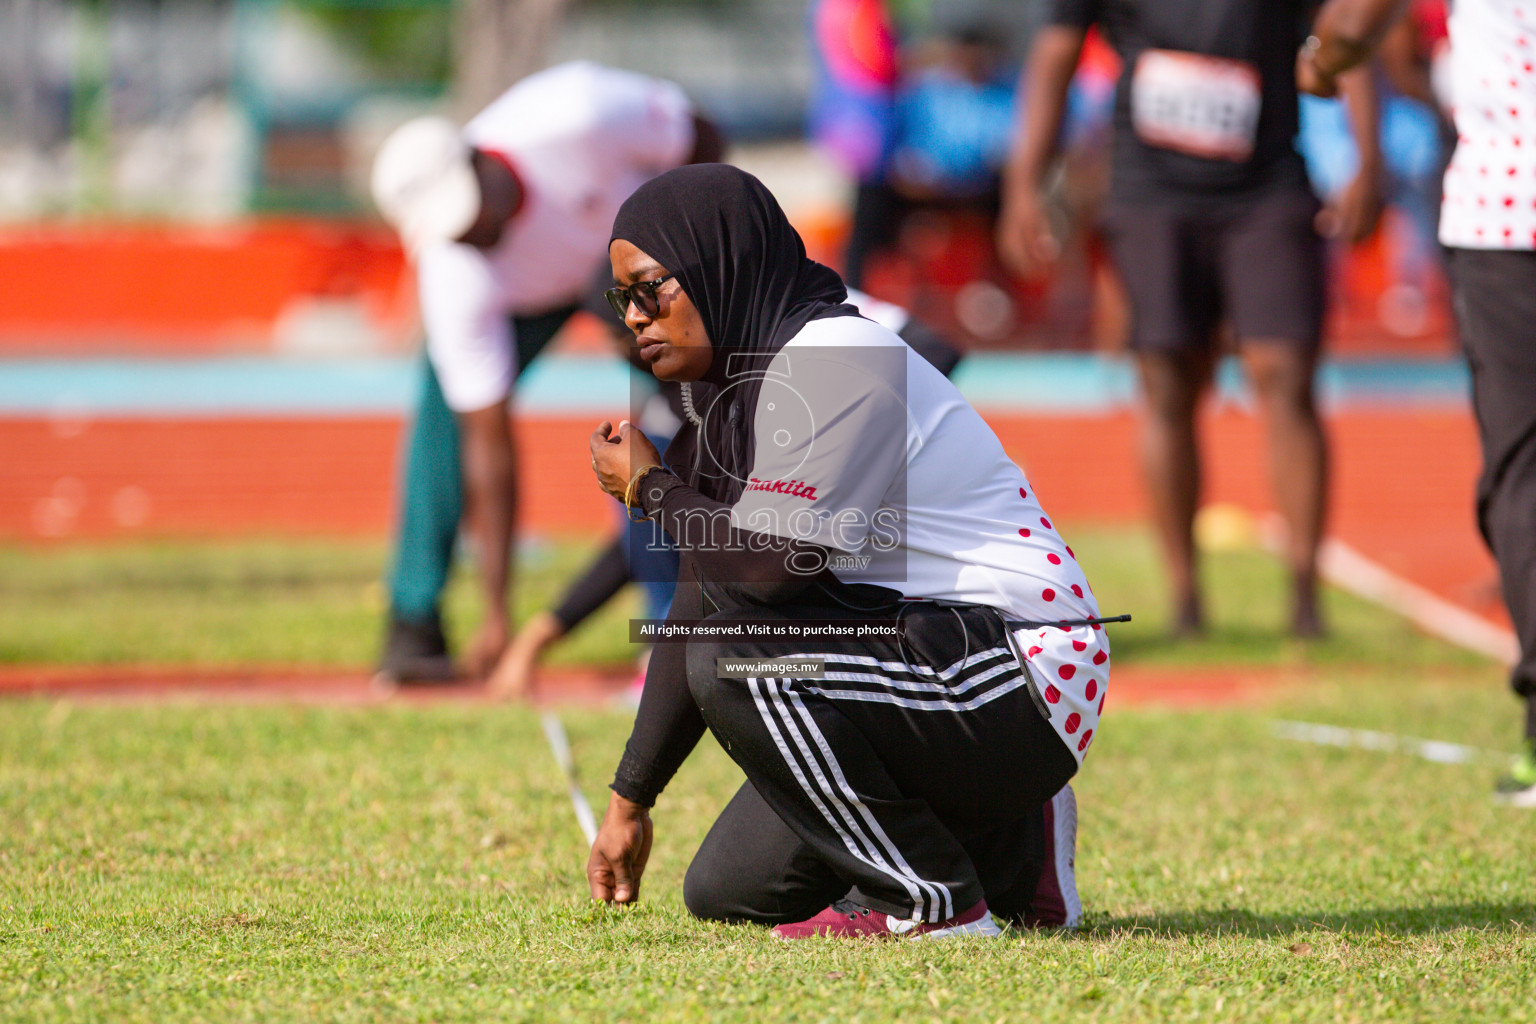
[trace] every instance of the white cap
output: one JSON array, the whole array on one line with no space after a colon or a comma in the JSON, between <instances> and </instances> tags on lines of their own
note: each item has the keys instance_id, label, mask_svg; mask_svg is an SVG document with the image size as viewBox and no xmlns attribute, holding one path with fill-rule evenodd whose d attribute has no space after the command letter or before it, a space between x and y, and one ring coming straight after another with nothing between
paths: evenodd
<instances>
[{"instance_id":1,"label":"white cap","mask_svg":"<svg viewBox=\"0 0 1536 1024\"><path fill-rule=\"evenodd\" d=\"M413 252L430 243L456 239L470 229L479 214L482 197L473 166L471 147L465 142L459 128L443 117L424 117L407 122L392 133L381 146L374 163L371 182L374 199L383 217L399 232L407 248Z\"/></svg>"}]
</instances>

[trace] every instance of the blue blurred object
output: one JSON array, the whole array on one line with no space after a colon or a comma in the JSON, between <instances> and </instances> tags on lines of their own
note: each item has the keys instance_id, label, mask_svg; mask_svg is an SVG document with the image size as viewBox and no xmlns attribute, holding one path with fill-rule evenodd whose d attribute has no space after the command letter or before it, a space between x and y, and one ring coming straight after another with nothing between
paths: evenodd
<instances>
[{"instance_id":1,"label":"blue blurred object","mask_svg":"<svg viewBox=\"0 0 1536 1024\"><path fill-rule=\"evenodd\" d=\"M1080 67L1073 79L1068 92L1061 130L1061 146L1066 150L1094 144L1096 140L1105 140L1112 127L1115 90L1115 77L1103 75L1099 69Z\"/></svg>"},{"instance_id":2,"label":"blue blurred object","mask_svg":"<svg viewBox=\"0 0 1536 1024\"><path fill-rule=\"evenodd\" d=\"M1353 140L1344 106L1341 101L1302 95L1298 144L1316 190L1325 197L1334 195L1348 184L1358 168L1358 154ZM1385 166L1393 179L1416 180L1438 175L1442 158L1442 147L1438 123L1434 113L1416 101L1399 96L1388 96L1383 103L1380 127L1380 143Z\"/></svg>"},{"instance_id":3,"label":"blue blurred object","mask_svg":"<svg viewBox=\"0 0 1536 1024\"><path fill-rule=\"evenodd\" d=\"M1005 161L1014 123L1014 93L1011 80L975 83L947 69L934 69L920 76L900 93L896 104L897 140L892 160L894 171L903 181L953 198L982 194L994 188L996 175Z\"/></svg>"},{"instance_id":4,"label":"blue blurred object","mask_svg":"<svg viewBox=\"0 0 1536 1024\"><path fill-rule=\"evenodd\" d=\"M1441 252L1437 239L1442 176L1446 152L1440 124L1435 113L1420 103L1397 94L1384 96L1379 124L1381 150L1386 172L1384 200L1403 214L1402 228L1390 256L1397 281L1422 286L1424 276L1440 263ZM1305 160L1314 187L1325 199L1335 196L1349 184L1358 168L1358 154L1342 101L1302 95L1297 144Z\"/></svg>"},{"instance_id":5,"label":"blue blurred object","mask_svg":"<svg viewBox=\"0 0 1536 1024\"><path fill-rule=\"evenodd\" d=\"M882 0L817 0L808 10L815 78L810 111L811 135L861 181L875 180L883 174L889 161L896 126L894 92L897 70L896 41L888 10Z\"/></svg>"}]
</instances>

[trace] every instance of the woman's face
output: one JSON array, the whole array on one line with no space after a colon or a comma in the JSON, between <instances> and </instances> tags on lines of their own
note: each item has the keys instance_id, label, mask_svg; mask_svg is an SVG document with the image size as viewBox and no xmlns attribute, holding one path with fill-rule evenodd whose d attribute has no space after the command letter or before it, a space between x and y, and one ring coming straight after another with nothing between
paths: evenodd
<instances>
[{"instance_id":1,"label":"woman's face","mask_svg":"<svg viewBox=\"0 0 1536 1024\"><path fill-rule=\"evenodd\" d=\"M635 334L640 356L658 379L683 382L699 380L710 367L713 355L711 343L698 311L674 277L664 282L656 292L658 310L654 316L647 315L635 301L628 304L624 322ZM620 287L666 277L668 271L628 241L617 239L610 244L610 257L614 279Z\"/></svg>"}]
</instances>

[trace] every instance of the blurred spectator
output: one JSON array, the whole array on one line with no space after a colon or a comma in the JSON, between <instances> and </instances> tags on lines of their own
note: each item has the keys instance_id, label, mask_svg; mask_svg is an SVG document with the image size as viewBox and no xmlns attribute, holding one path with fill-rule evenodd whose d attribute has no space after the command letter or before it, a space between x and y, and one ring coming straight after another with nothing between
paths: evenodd
<instances>
[{"instance_id":1,"label":"blurred spectator","mask_svg":"<svg viewBox=\"0 0 1536 1024\"><path fill-rule=\"evenodd\" d=\"M816 61L816 85L811 112L811 129L815 140L834 155L860 182L876 178L884 172L893 136L895 90L899 68L894 30L884 0L820 0L811 7L813 49Z\"/></svg>"},{"instance_id":2,"label":"blurred spectator","mask_svg":"<svg viewBox=\"0 0 1536 1024\"><path fill-rule=\"evenodd\" d=\"M998 247L1020 272L1035 273L1058 260L1062 244L1041 195L1058 142L1068 89L1088 29L1099 25L1123 62L1115 106L1111 193L1105 219L1113 253L1130 298L1131 338L1146 399L1142 451L1158 533L1171 574L1176 632L1197 633L1204 624L1192 527L1201 485L1194 416L1212 373L1222 321L1230 323L1269 429L1271 468L1278 505L1288 528L1286 558L1292 578L1291 629L1297 636L1317 636L1323 629L1316 602L1316 554L1324 520L1327 449L1314 401L1313 380L1321 337L1324 291L1321 245L1314 226L1319 210L1293 142L1298 120L1294 59L1312 4L1265 4L1255 0L1053 0L1049 22L1037 35L1024 78L1027 99L1023 131L1007 173ZM1374 207L1375 116L1362 112L1351 119L1361 130L1361 173L1326 220L1348 238L1369 231ZM1355 109L1370 106L1364 82L1357 82Z\"/></svg>"},{"instance_id":3,"label":"blurred spectator","mask_svg":"<svg viewBox=\"0 0 1536 1024\"><path fill-rule=\"evenodd\" d=\"M989 202L995 200L999 172L1006 158L1014 115L1014 78L1006 64L1007 40L1000 28L980 22L963 26L931 43L925 65L912 73L899 89L896 107L896 137L890 161L890 179L895 190L909 198L977 199Z\"/></svg>"},{"instance_id":4,"label":"blurred spectator","mask_svg":"<svg viewBox=\"0 0 1536 1024\"><path fill-rule=\"evenodd\" d=\"M1455 132L1440 81L1449 68L1446 0L1412 0L1408 15L1390 28L1379 51L1379 65L1391 90L1384 112L1382 147L1390 175L1388 201L1403 214L1399 245L1395 249L1394 286L1384 298L1382 320L1388 328L1404 335L1423 323L1428 304L1446 296L1444 250L1438 239L1438 222L1444 173L1455 145Z\"/></svg>"},{"instance_id":5,"label":"blurred spectator","mask_svg":"<svg viewBox=\"0 0 1536 1024\"><path fill-rule=\"evenodd\" d=\"M1005 159L1013 116L1014 89L1008 59L1010 41L1004 29L981 17L961 21L922 44L901 48L890 12L882 0L819 0L812 9L813 42L818 64L818 86L811 113L813 137L855 177L858 189L842 275L851 286L862 287L869 254L893 243L905 214L925 202L962 202L995 210L998 174Z\"/></svg>"},{"instance_id":6,"label":"blurred spectator","mask_svg":"<svg viewBox=\"0 0 1536 1024\"><path fill-rule=\"evenodd\" d=\"M816 82L810 117L812 135L855 178L856 190L851 229L843 267L843 279L856 288L862 281L865 255L884 240L894 211L886 175L896 132L895 99L899 63L895 30L885 0L817 0L810 10Z\"/></svg>"},{"instance_id":7,"label":"blurred spectator","mask_svg":"<svg viewBox=\"0 0 1536 1024\"><path fill-rule=\"evenodd\" d=\"M1084 343L1093 334L1117 339L1118 331L1090 330L1091 310L1113 304L1113 290L1100 287L1097 254L1090 235L1075 236L1064 269L1049 282L1023 281L1007 273L997 260L992 240L999 199L999 178L1017 115L1015 57L1023 29L1005 8L976 6L935 18L940 28L900 33L890 6L876 0L821 0L813 6L813 46L821 72L812 112L813 137L856 178L856 196L843 262L844 280L906 306L965 345ZM1118 59L1098 41L1085 49L1082 73L1071 89L1064 140L1073 168L1053 186L1053 204L1065 226L1086 223L1103 192L1107 116Z\"/></svg>"},{"instance_id":8,"label":"blurred spectator","mask_svg":"<svg viewBox=\"0 0 1536 1024\"><path fill-rule=\"evenodd\" d=\"M1495 789L1498 800L1520 806L1536 808L1536 346L1532 342L1532 324L1536 322L1536 121L1536 74L1529 45L1536 36L1536 12L1517 0L1455 0L1449 20L1450 92L1458 141L1446 177L1438 238L1447 247L1457 320L1473 379L1473 400L1484 457L1476 504L1479 526L1499 564L1505 600L1520 642L1521 656L1511 675L1512 688L1527 702L1523 749ZM1367 58L1403 6L1401 0L1337 0L1320 15L1313 35L1297 60L1298 80L1312 92L1331 95L1338 75Z\"/></svg>"},{"instance_id":9,"label":"blurred spectator","mask_svg":"<svg viewBox=\"0 0 1536 1024\"><path fill-rule=\"evenodd\" d=\"M574 61L525 78L461 130L437 117L402 125L381 147L372 178L375 198L414 256L427 339L424 385L408 444L396 552L390 580L391 607L381 675L394 683L439 681L454 675L439 609L462 519L469 524L483 592L484 616L468 648L466 670L482 678L497 664L509 639L508 595L516 494L516 463L507 413L514 380L571 314L605 256L613 215L633 190L655 174L688 161L717 159L721 149L714 127L697 117L681 89L667 82Z\"/></svg>"}]
</instances>

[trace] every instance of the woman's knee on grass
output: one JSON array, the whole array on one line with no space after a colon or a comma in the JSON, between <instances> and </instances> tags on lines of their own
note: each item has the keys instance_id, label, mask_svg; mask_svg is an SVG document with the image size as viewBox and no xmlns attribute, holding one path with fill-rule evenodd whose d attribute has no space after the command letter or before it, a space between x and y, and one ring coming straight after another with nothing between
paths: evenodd
<instances>
[{"instance_id":1,"label":"woman's knee on grass","mask_svg":"<svg viewBox=\"0 0 1536 1024\"><path fill-rule=\"evenodd\" d=\"M683 888L683 896L686 907L691 915L699 919L732 923L741 919L730 911L733 906L731 880L722 876L714 864L696 856L686 871Z\"/></svg>"},{"instance_id":2,"label":"woman's knee on grass","mask_svg":"<svg viewBox=\"0 0 1536 1024\"><path fill-rule=\"evenodd\" d=\"M728 810L696 854L685 875L682 897L690 914L699 919L734 924L750 923L768 925L799 921L811 917L848 892L851 883L810 852L778 819L755 825ZM735 825L726 836L718 834L723 824Z\"/></svg>"}]
</instances>

